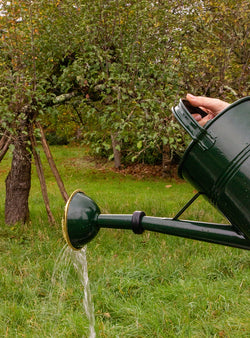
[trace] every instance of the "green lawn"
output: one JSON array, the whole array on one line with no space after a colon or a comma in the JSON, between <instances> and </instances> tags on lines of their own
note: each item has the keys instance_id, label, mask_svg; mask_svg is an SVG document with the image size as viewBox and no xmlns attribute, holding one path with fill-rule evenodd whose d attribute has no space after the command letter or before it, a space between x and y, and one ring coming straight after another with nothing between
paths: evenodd
<instances>
[{"instance_id":1,"label":"green lawn","mask_svg":"<svg viewBox=\"0 0 250 338\"><path fill-rule=\"evenodd\" d=\"M250 337L249 310L250 271L248 251L215 245L146 231L143 235L134 235L131 231L121 230L101 229L96 238L88 244L87 251L90 284L95 311L95 328L97 337ZM83 287L76 272L67 259L58 260L65 244L61 232L61 219L63 214L64 204L52 175L45 161L45 171L52 211L57 221L56 227L49 225L34 166L30 201L31 221L29 225L8 227L4 223L4 202L5 188L4 183L10 163L10 158L6 157L0 164L0 185L2 192L0 203L0 337L88 337L88 320L85 314L82 302L84 295ZM194 194L193 188L188 184L183 182L158 178L140 180L114 172L108 167L97 167L80 147L51 147L55 159L69 194L79 188L96 201L103 213L132 213L136 210L144 210L148 216L174 216L178 211ZM201 198L185 212L185 218L198 219L203 221L224 222L223 217Z\"/></svg>"}]
</instances>

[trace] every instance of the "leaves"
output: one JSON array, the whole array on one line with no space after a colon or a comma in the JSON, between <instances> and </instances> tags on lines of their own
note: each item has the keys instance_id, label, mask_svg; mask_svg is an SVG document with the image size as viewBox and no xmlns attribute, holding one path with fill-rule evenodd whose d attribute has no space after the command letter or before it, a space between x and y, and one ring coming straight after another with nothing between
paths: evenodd
<instances>
[{"instance_id":1,"label":"leaves","mask_svg":"<svg viewBox=\"0 0 250 338\"><path fill-rule=\"evenodd\" d=\"M70 139L77 135L82 134L82 142L89 144L94 152L108 157L112 155L111 134L116 131L124 162L134 160L147 162L160 161L163 147L169 144L171 152L183 152L185 145L185 135L179 126L170 121L171 109L179 97L190 91L196 94L216 96L231 101L248 94L249 74L247 70L249 60L248 15L249 6L247 1L218 0L200 1L151 1L147 0L135 1L96 1L55 1L46 0L29 2L25 1L2 2L2 11L7 14L0 16L1 29L0 42L0 83L1 87L0 118L5 129L15 120L20 111L32 112L32 118L37 118L40 114L49 131L60 134ZM28 113L23 118L31 117Z\"/></svg>"}]
</instances>

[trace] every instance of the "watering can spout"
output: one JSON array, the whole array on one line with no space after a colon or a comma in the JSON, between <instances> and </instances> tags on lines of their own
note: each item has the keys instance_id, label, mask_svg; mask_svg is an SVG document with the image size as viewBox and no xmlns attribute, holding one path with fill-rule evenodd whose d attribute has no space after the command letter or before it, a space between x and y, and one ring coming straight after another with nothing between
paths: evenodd
<instances>
[{"instance_id":1,"label":"watering can spout","mask_svg":"<svg viewBox=\"0 0 250 338\"><path fill-rule=\"evenodd\" d=\"M246 249L250 249L250 240L232 226L219 224L180 220L173 218L147 217L143 211L135 211L132 215L122 214L101 214L98 206L94 201L78 189L70 197L65 208L65 213L63 223L63 232L65 240L72 249L79 250L96 236L101 228L126 229L131 230L136 234L141 234L146 230L193 239L219 244Z\"/></svg>"}]
</instances>

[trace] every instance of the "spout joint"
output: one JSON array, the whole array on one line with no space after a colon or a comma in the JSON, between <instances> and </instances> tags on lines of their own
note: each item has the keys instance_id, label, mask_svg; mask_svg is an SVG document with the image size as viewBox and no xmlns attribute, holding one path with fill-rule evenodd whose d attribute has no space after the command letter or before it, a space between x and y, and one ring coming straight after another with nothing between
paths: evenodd
<instances>
[{"instance_id":1,"label":"spout joint","mask_svg":"<svg viewBox=\"0 0 250 338\"><path fill-rule=\"evenodd\" d=\"M142 234L144 231L144 229L141 222L143 217L146 215L143 211L135 211L132 216L131 223L133 232L136 234Z\"/></svg>"}]
</instances>

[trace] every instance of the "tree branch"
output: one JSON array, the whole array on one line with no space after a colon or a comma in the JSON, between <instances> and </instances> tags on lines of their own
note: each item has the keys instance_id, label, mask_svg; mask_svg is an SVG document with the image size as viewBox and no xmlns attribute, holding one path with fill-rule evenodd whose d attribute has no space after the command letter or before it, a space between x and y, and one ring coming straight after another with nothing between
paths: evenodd
<instances>
[{"instance_id":1,"label":"tree branch","mask_svg":"<svg viewBox=\"0 0 250 338\"><path fill-rule=\"evenodd\" d=\"M36 125L40 130L41 134L41 138L43 149L49 164L53 174L55 178L62 196L65 202L67 201L69 197L64 186L64 184L58 171L51 152L44 133L42 126L37 121Z\"/></svg>"},{"instance_id":2,"label":"tree branch","mask_svg":"<svg viewBox=\"0 0 250 338\"><path fill-rule=\"evenodd\" d=\"M32 148L32 152L34 159L41 187L41 189L45 205L49 221L51 224L55 224L55 220L51 211L49 201L44 173L41 160L39 155L36 150L37 144L36 140L30 127L30 139Z\"/></svg>"}]
</instances>

